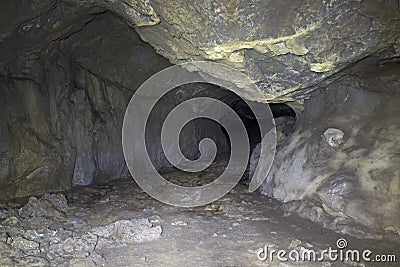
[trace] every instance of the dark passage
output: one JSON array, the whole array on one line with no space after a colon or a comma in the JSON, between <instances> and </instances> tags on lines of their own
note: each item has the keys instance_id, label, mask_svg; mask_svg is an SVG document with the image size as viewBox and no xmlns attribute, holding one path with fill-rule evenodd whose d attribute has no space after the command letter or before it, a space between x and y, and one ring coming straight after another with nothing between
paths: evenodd
<instances>
[{"instance_id":1,"label":"dark passage","mask_svg":"<svg viewBox=\"0 0 400 267\"><path fill-rule=\"evenodd\" d=\"M295 130L296 117L296 113L289 105L281 103L271 103L269 105L272 113L275 120L276 129L277 133L277 144L282 144L287 137ZM247 131L250 144L250 152L261 142L261 135L259 126L254 114L244 100L236 99L230 105L240 117L243 122L245 126ZM223 131L229 142L229 138L225 130L222 128Z\"/></svg>"}]
</instances>

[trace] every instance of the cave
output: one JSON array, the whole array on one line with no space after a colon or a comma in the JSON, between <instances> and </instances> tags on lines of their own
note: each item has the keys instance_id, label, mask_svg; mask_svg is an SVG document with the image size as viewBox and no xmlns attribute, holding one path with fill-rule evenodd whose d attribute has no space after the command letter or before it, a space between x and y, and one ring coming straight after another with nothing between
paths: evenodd
<instances>
[{"instance_id":1,"label":"cave","mask_svg":"<svg viewBox=\"0 0 400 267\"><path fill-rule=\"evenodd\" d=\"M400 33L400 4L398 0L326 1L225 0L221 1L97 0L82 1L74 0L12 1L0 1L0 266L397 266L399 261L400 233Z\"/></svg>"}]
</instances>

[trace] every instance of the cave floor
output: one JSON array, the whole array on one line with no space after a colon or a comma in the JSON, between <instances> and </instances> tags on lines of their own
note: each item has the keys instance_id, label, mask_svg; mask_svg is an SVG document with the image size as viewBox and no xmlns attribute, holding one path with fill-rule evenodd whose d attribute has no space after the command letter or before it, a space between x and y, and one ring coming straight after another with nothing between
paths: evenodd
<instances>
[{"instance_id":1,"label":"cave floor","mask_svg":"<svg viewBox=\"0 0 400 267\"><path fill-rule=\"evenodd\" d=\"M166 205L154 199L141 190L131 178L125 178L102 184L96 184L89 187L76 187L64 193L68 201L68 210L65 218L57 220L32 218L25 218L13 226L15 231L8 235L8 241L3 242L3 248L11 249L16 235L23 233L24 238L37 241L42 249L34 255L46 260L36 262L36 266L63 266L390 266L369 263L339 262L280 262L276 257L272 262L268 259L264 261L257 258L257 251L267 245L270 249L298 250L310 249L318 251L331 247L336 250L336 241L340 238L345 238L349 244L348 249L368 250L383 254L398 254L399 244L386 240L362 240L328 230L296 215L283 211L279 202L257 193L248 193L244 184L240 184L226 196L210 205L193 208L183 208ZM47 241L55 235L55 231L47 237L44 230L39 230L45 226L49 229L58 229L60 240L52 242L59 246ZM35 233L43 239L28 236L27 228L36 229ZM126 230L136 223L141 230ZM24 263L15 255L11 262ZM93 233L97 234L95 240L90 243ZM7 255L3 255L3 266L8 266L4 260ZM8 226L2 221L3 230ZM8 218L12 215L9 210Z\"/></svg>"}]
</instances>

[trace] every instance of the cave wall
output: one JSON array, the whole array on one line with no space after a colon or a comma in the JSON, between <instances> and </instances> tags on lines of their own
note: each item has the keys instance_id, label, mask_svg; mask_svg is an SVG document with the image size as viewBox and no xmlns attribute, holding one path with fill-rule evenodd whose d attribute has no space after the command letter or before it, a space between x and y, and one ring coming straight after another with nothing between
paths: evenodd
<instances>
[{"instance_id":1,"label":"cave wall","mask_svg":"<svg viewBox=\"0 0 400 267\"><path fill-rule=\"evenodd\" d=\"M0 182L5 189L2 198L27 195L67 189L73 184L90 184L94 178L101 176L112 178L128 175L121 149L121 136L122 120L126 105L134 91L145 79L158 70L169 65L167 61L155 54L152 48L142 42L131 28L123 22L109 14L103 14L94 19L87 25L78 31L52 43L48 47L20 54L5 66L1 84L1 120L3 124L1 143L2 161Z\"/></svg>"},{"instance_id":2,"label":"cave wall","mask_svg":"<svg viewBox=\"0 0 400 267\"><path fill-rule=\"evenodd\" d=\"M73 185L87 185L95 180L119 178L129 174L123 155L121 139L123 117L129 100L135 91L145 80L158 71L171 65L168 61L156 53L152 47L142 41L133 29L119 18L108 12L97 14L78 31L70 32L46 46L16 55L4 65L4 71L0 76L0 151L1 155L0 170L0 178L1 198L5 199L68 189ZM153 114L148 129L147 142L151 145L147 148L156 168L171 167L162 152L159 136L163 119L175 105L195 92L205 90L200 85L182 91L191 93L169 94L161 103ZM187 137L180 142L186 155L193 158L198 154L196 143L200 136L211 136L223 143L225 137L218 126L203 121L188 125L182 134Z\"/></svg>"},{"instance_id":3,"label":"cave wall","mask_svg":"<svg viewBox=\"0 0 400 267\"><path fill-rule=\"evenodd\" d=\"M304 110L298 114L296 130L277 153L273 167L262 187L263 193L287 203L287 208L328 227L350 234L377 237L386 231L400 233L400 173L399 169L400 159L398 151L400 144L400 120L398 115L400 111L400 64L396 62L387 64L369 64L369 70L360 71L352 70L350 74L322 88L304 103ZM338 130L330 135L326 132L329 128ZM372 229L377 232L371 232L366 229Z\"/></svg>"}]
</instances>

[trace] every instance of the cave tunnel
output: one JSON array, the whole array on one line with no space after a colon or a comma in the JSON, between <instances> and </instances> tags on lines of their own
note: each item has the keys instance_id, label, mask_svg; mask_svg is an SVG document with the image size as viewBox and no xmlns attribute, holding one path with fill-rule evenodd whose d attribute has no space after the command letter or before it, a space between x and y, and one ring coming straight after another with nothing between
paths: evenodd
<instances>
[{"instance_id":1,"label":"cave tunnel","mask_svg":"<svg viewBox=\"0 0 400 267\"><path fill-rule=\"evenodd\" d=\"M397 266L399 261L400 205L400 134L400 8L397 0L332 2L316 1L220 1L96 0L88 1L66 0L23 1L0 1L0 266L349 266ZM181 68L186 77L196 77L196 82L179 85L157 98L151 93L173 81L169 71L180 64L188 64ZM260 123L272 125L262 135ZM226 125L206 116L217 114ZM221 64L216 69L203 67L209 63ZM235 92L219 84L235 85ZM164 79L150 84L154 76ZM332 254L322 253L329 249L337 250ZM254 113L258 106L264 113Z\"/></svg>"}]
</instances>

